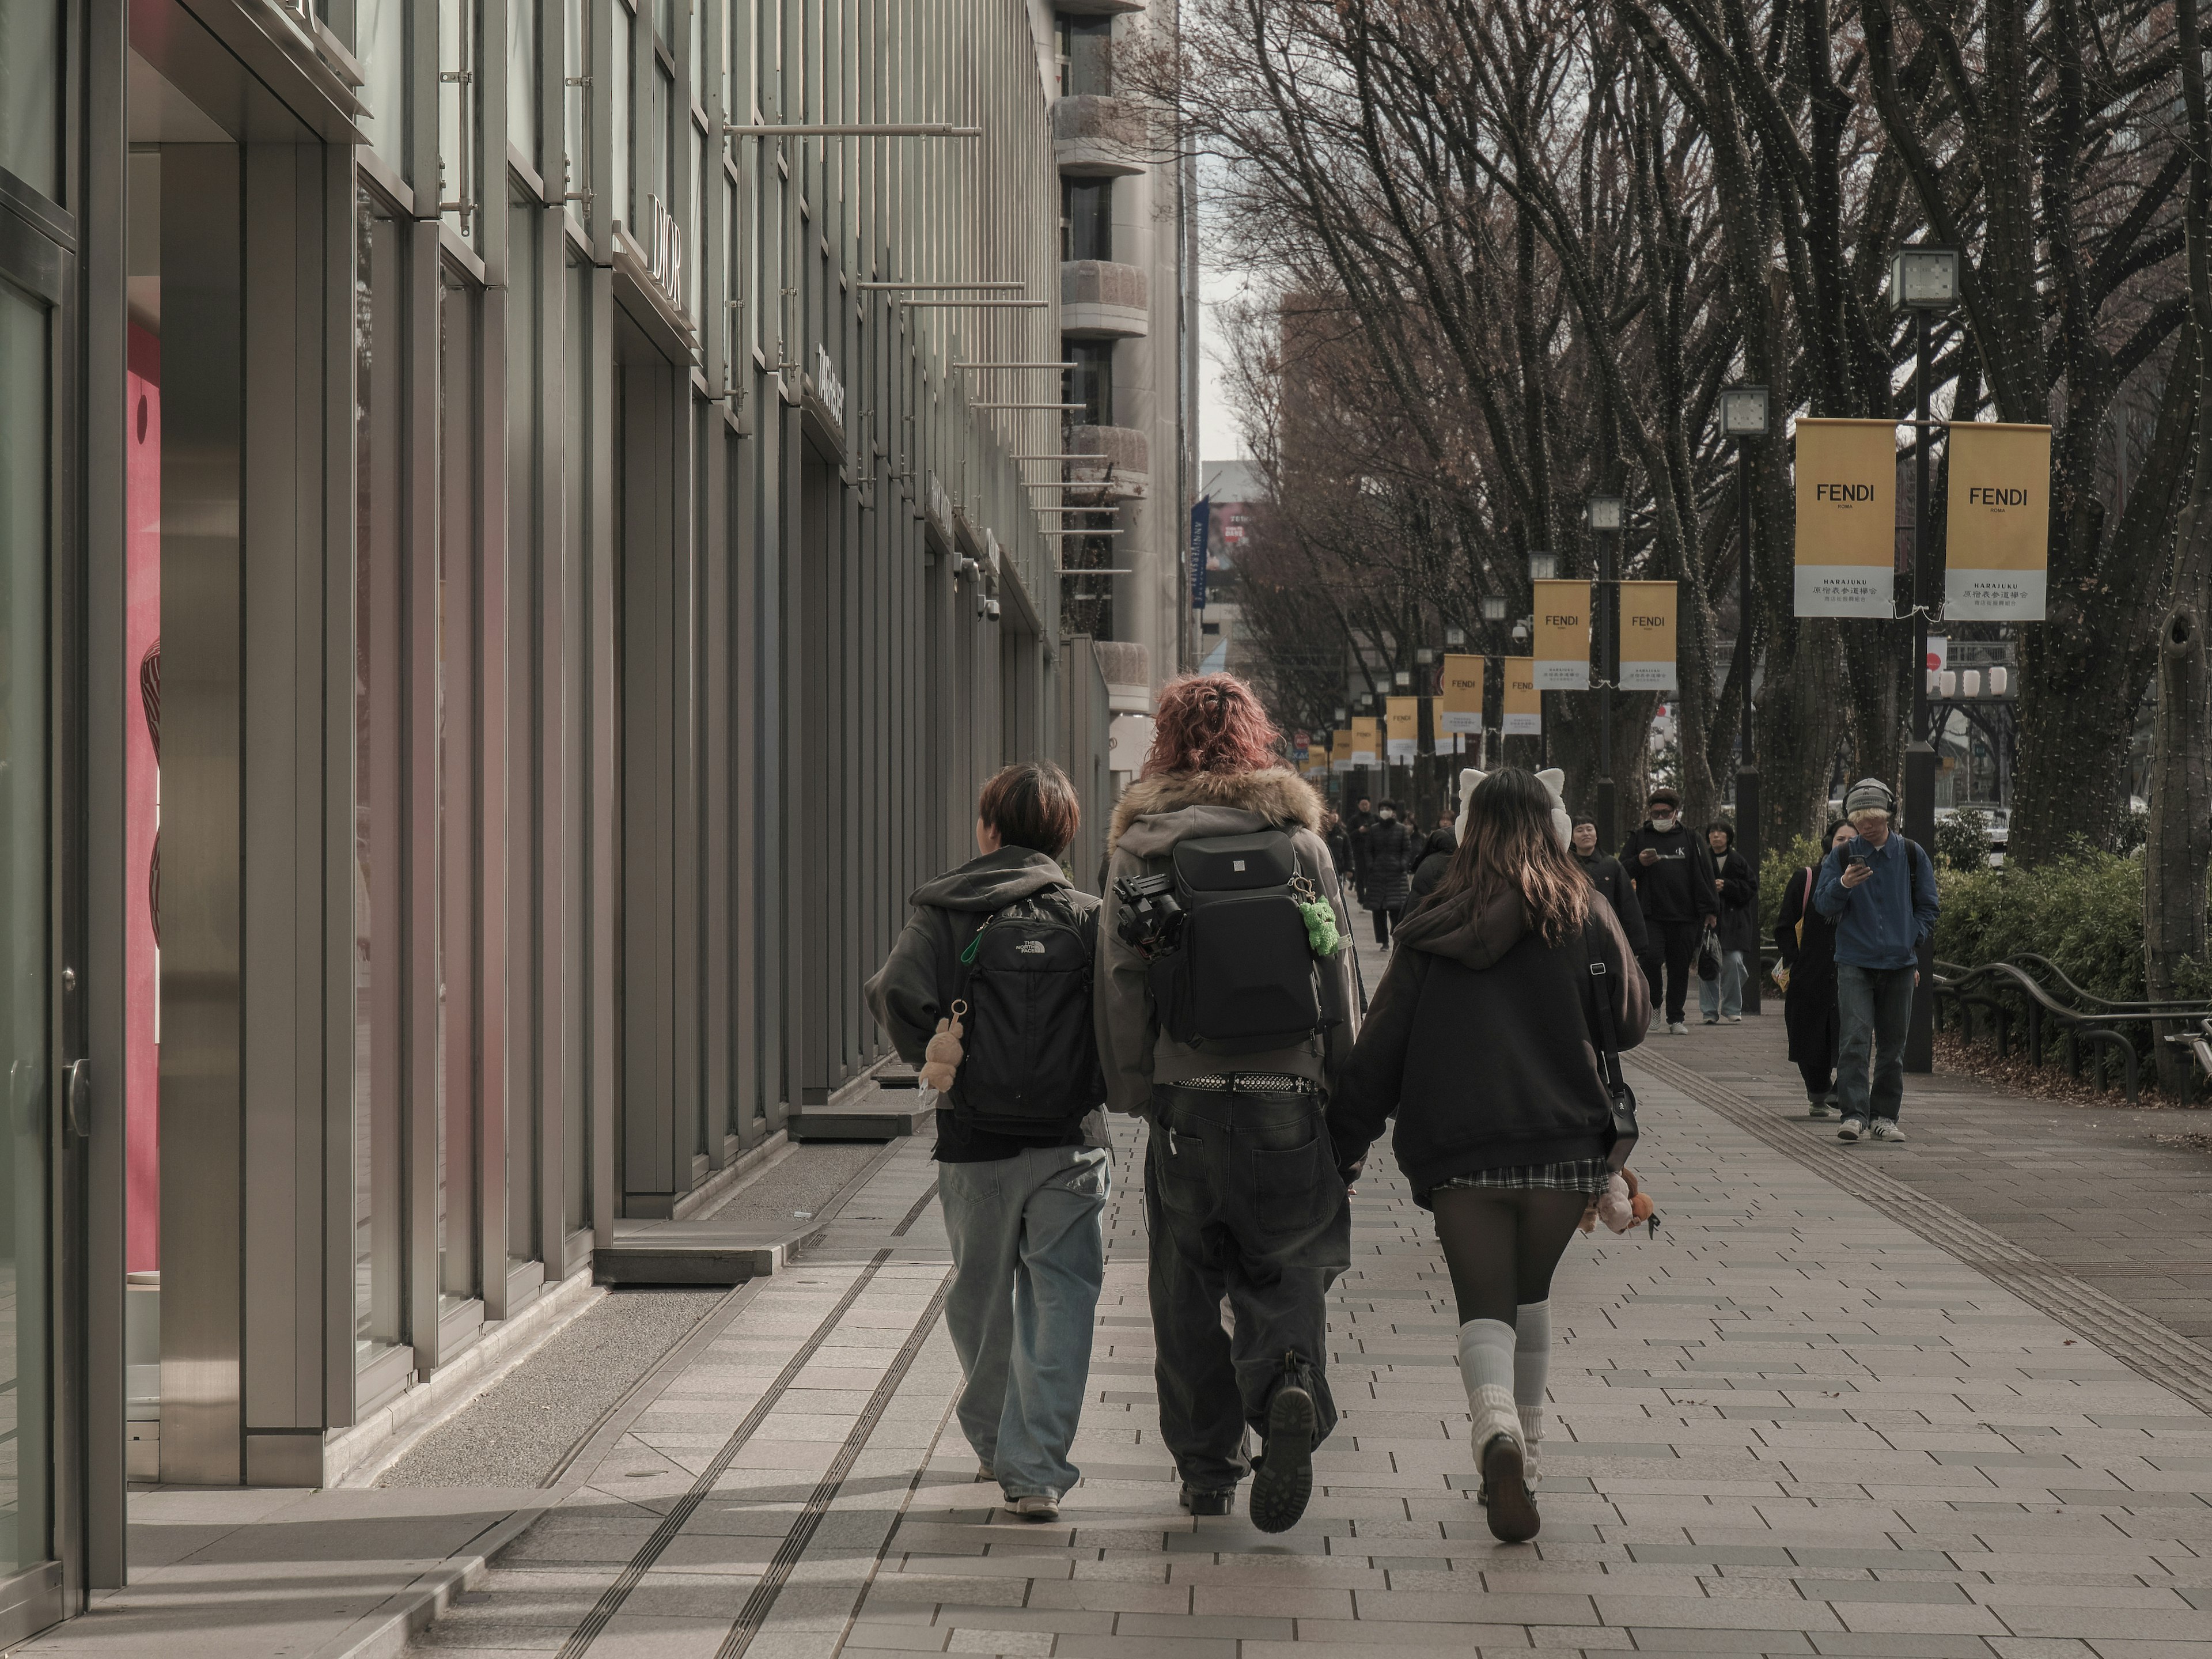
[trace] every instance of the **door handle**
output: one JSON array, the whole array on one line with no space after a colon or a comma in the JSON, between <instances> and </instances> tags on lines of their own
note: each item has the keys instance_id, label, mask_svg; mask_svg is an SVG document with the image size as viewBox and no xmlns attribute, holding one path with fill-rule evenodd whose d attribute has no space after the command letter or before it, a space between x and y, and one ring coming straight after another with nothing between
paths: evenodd
<instances>
[{"instance_id":1,"label":"door handle","mask_svg":"<svg viewBox=\"0 0 2212 1659\"><path fill-rule=\"evenodd\" d=\"M80 1058L68 1066L66 1093L66 1121L69 1131L79 1139L88 1139L90 1133L89 1112L91 1102L90 1067L88 1059Z\"/></svg>"}]
</instances>

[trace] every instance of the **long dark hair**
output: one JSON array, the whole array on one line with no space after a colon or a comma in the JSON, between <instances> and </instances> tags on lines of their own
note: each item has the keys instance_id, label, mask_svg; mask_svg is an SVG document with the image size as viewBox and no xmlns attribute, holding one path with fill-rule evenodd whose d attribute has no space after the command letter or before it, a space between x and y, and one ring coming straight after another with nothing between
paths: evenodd
<instances>
[{"instance_id":1,"label":"long dark hair","mask_svg":"<svg viewBox=\"0 0 2212 1659\"><path fill-rule=\"evenodd\" d=\"M1529 927L1552 945L1559 945L1583 926L1591 888L1588 878L1556 836L1552 795L1540 779L1522 769L1504 769L1486 776L1469 796L1466 832L1431 902L1439 905L1470 891L1479 913L1510 888L1520 894Z\"/></svg>"}]
</instances>

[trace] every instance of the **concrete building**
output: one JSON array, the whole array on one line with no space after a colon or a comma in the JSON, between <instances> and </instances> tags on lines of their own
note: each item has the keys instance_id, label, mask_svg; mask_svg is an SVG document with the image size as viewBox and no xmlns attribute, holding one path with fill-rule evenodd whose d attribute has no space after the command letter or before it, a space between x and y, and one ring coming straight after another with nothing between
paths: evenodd
<instances>
[{"instance_id":1,"label":"concrete building","mask_svg":"<svg viewBox=\"0 0 2212 1659\"><path fill-rule=\"evenodd\" d=\"M968 855L975 789L1006 758L1052 754L1075 773L1090 821L1070 864L1093 868L1107 800L1107 682L1090 639L1062 635L1056 461L1119 491L1133 570L1115 597L1148 675L1186 659L1175 523L1188 481L1184 239L1176 179L1099 159L1097 98L1059 86L1054 15L1030 0L15 0L0 20L0 1070L9 1081L6 1354L17 1436L1 1491L0 1644L67 1615L125 1574L125 1472L184 1485L325 1485L454 1396L577 1295L618 1218L678 1215L886 1057L859 994L921 878ZM1068 342L1109 348L1114 396L1064 437L1053 378L978 366L1059 362ZM1114 259L1066 257L1065 178L1113 178Z\"/></svg>"}]
</instances>

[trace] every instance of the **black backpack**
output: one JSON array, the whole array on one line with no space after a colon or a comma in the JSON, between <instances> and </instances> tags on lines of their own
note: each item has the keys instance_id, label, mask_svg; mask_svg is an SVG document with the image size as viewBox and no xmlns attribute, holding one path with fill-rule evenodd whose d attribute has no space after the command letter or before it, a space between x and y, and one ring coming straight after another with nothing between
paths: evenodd
<instances>
[{"instance_id":1,"label":"black backpack","mask_svg":"<svg viewBox=\"0 0 2212 1659\"><path fill-rule=\"evenodd\" d=\"M1319 969L1299 904L1322 897L1317 884L1302 869L1291 833L1271 829L1250 834L1180 840L1170 851L1175 896L1183 913L1175 947L1155 954L1148 966L1148 982L1158 1018L1170 1036L1188 1046L1231 1055L1290 1047L1310 1040L1333 1023L1324 1014Z\"/></svg>"},{"instance_id":2,"label":"black backpack","mask_svg":"<svg viewBox=\"0 0 2212 1659\"><path fill-rule=\"evenodd\" d=\"M1104 1083L1095 1037L1093 988L1097 902L1061 890L1019 900L985 917L960 954L959 998L963 1004L963 1056L948 1097L957 1121L991 1133L1031 1135L1066 1130L1104 1099Z\"/></svg>"}]
</instances>

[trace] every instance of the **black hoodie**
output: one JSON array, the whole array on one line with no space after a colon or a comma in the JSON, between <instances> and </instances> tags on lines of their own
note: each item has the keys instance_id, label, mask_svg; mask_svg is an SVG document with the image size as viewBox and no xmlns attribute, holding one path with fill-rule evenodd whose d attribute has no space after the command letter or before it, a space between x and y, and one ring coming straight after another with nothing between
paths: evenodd
<instances>
[{"instance_id":1,"label":"black hoodie","mask_svg":"<svg viewBox=\"0 0 2212 1659\"><path fill-rule=\"evenodd\" d=\"M1619 861L1637 889L1645 921L1654 923L1695 921L1708 915L1718 918L1722 905L1714 886L1715 872L1704 836L1688 831L1678 817L1672 827L1662 832L1647 820L1632 833L1622 848ZM1656 862L1646 866L1638 855L1647 847L1655 852Z\"/></svg>"},{"instance_id":2,"label":"black hoodie","mask_svg":"<svg viewBox=\"0 0 2212 1659\"><path fill-rule=\"evenodd\" d=\"M1055 861L1041 851L1007 846L974 860L921 885L910 897L914 911L882 968L864 986L868 1006L902 1060L918 1067L924 1062L928 1042L957 994L958 954L988 915L1023 898L1036 897L1048 907L1062 908L1089 933L1095 927L1100 901L1075 890ZM1033 1138L1015 1137L964 1128L949 1107L938 1108L936 1158L945 1162L979 1162L1009 1158L1032 1146L1109 1146L1103 1111L1095 1111L1068 1132Z\"/></svg>"},{"instance_id":3,"label":"black hoodie","mask_svg":"<svg viewBox=\"0 0 2212 1659\"><path fill-rule=\"evenodd\" d=\"M1395 1113L1394 1152L1420 1205L1443 1180L1480 1170L1598 1157L1605 1153L1611 1109L1582 987L1588 978L1573 944L1553 946L1529 930L1520 895L1510 892L1476 915L1471 890L1423 904L1406 917L1340 1086L1328 1105L1327 1121L1340 1169L1356 1164ZM1610 905L1594 895L1583 933L1590 962L1604 961L1607 984L1616 988L1615 1036L1624 1048L1641 1042L1650 1018L1648 990Z\"/></svg>"}]
</instances>

